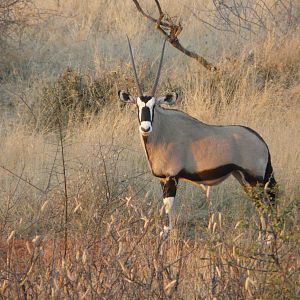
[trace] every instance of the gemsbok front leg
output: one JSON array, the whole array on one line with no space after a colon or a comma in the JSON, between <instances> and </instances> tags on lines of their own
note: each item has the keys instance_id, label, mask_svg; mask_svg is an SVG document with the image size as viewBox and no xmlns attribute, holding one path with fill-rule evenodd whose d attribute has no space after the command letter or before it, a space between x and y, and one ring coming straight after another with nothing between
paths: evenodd
<instances>
[{"instance_id":1,"label":"gemsbok front leg","mask_svg":"<svg viewBox=\"0 0 300 300\"><path fill-rule=\"evenodd\" d=\"M163 179L160 180L163 192L163 203L162 212L163 230L162 234L164 235L168 235L168 234L172 228L172 210L177 189L178 179L173 177L169 178Z\"/></svg>"}]
</instances>

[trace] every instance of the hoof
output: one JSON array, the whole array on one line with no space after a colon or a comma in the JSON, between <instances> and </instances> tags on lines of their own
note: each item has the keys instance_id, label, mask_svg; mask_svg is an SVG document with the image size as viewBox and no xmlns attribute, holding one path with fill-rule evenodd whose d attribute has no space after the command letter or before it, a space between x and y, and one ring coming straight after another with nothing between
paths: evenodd
<instances>
[{"instance_id":1,"label":"hoof","mask_svg":"<svg viewBox=\"0 0 300 300\"><path fill-rule=\"evenodd\" d=\"M275 238L274 233L270 232L269 231L266 235L266 241L267 245L271 245L275 240Z\"/></svg>"},{"instance_id":2,"label":"hoof","mask_svg":"<svg viewBox=\"0 0 300 300\"><path fill-rule=\"evenodd\" d=\"M270 245L274 242L275 238L274 234L271 232L260 232L258 238L258 242L262 245Z\"/></svg>"},{"instance_id":3,"label":"hoof","mask_svg":"<svg viewBox=\"0 0 300 300\"><path fill-rule=\"evenodd\" d=\"M171 227L166 226L165 225L163 229L160 233L160 237L164 239L166 239L168 237L171 230Z\"/></svg>"}]
</instances>

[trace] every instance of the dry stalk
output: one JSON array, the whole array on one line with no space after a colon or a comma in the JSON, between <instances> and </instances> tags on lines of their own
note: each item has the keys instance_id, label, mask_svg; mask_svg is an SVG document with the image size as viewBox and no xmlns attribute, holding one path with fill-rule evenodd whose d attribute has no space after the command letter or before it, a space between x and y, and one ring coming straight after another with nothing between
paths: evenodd
<instances>
[{"instance_id":1,"label":"dry stalk","mask_svg":"<svg viewBox=\"0 0 300 300\"><path fill-rule=\"evenodd\" d=\"M58 126L59 134L59 146L60 144L62 162L63 176L64 197L64 258L66 258L68 247L68 197L67 176L66 171L65 150L65 143L64 145L65 140L64 139L62 126L60 120L58 120L59 128Z\"/></svg>"}]
</instances>

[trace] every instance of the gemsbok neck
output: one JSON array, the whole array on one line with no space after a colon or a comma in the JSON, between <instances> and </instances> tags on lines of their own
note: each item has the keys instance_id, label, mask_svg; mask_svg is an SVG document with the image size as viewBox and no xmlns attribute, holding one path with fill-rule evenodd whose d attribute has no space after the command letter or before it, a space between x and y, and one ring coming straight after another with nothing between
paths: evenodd
<instances>
[{"instance_id":1,"label":"gemsbok neck","mask_svg":"<svg viewBox=\"0 0 300 300\"><path fill-rule=\"evenodd\" d=\"M193 134L199 134L198 130L202 128L205 129L208 125L198 120L179 110L173 109L166 109L157 105L154 109L154 112L152 126L152 131L150 135L145 137L144 135L142 138L143 142L147 144L160 143L166 143L175 141L184 133L188 135ZM197 129L197 133L194 133L195 129L195 125Z\"/></svg>"}]
</instances>

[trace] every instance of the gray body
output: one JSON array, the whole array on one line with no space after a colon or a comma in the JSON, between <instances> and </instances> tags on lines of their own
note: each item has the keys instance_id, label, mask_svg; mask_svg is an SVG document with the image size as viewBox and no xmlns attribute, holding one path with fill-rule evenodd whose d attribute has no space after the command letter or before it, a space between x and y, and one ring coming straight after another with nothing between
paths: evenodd
<instances>
[{"instance_id":1,"label":"gray body","mask_svg":"<svg viewBox=\"0 0 300 300\"><path fill-rule=\"evenodd\" d=\"M253 180L263 181L265 175L269 154L268 147L261 137L253 131L247 128L240 126L216 126L203 123L180 111L162 108L157 105L154 109L154 116L152 124L152 133L147 137L142 137L151 170L154 175L161 178L176 177L197 182L206 185L214 185L219 183L228 177L231 173L235 174L239 171L240 173L249 175ZM206 176L208 170L210 175ZM223 168L220 172L220 167Z\"/></svg>"}]
</instances>

